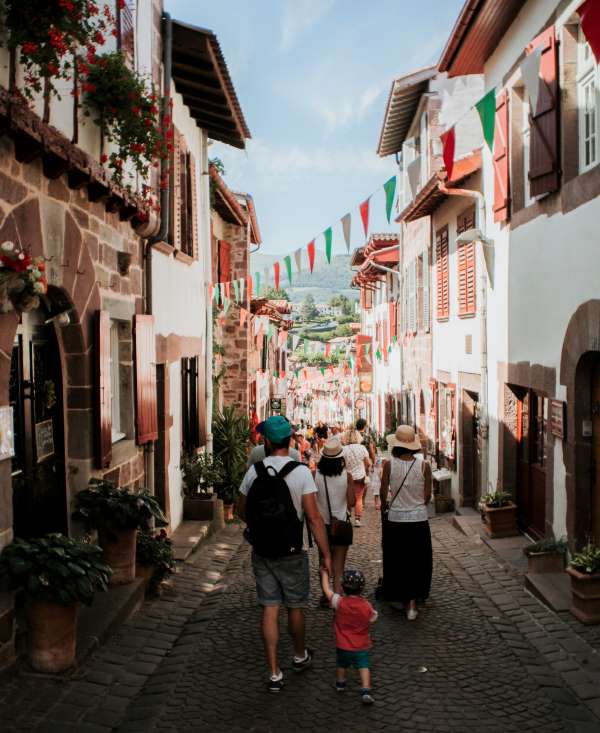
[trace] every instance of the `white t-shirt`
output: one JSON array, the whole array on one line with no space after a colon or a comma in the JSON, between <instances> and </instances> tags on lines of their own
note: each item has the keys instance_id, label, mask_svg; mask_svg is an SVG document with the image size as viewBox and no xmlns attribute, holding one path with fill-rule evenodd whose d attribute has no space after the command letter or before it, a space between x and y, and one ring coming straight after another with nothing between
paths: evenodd
<instances>
[{"instance_id":1,"label":"white t-shirt","mask_svg":"<svg viewBox=\"0 0 600 733\"><path fill-rule=\"evenodd\" d=\"M366 479L366 473L364 461L365 458L369 458L368 452L364 445L360 444L349 444L344 447L344 457L347 469L351 474L354 480Z\"/></svg>"},{"instance_id":2,"label":"white t-shirt","mask_svg":"<svg viewBox=\"0 0 600 733\"><path fill-rule=\"evenodd\" d=\"M342 521L347 520L347 473L344 469L340 475L327 477L327 486L332 513L334 517ZM325 477L317 470L315 476L315 483L318 489L317 502L321 515L325 523L329 525L331 523L327 500L325 484Z\"/></svg>"},{"instance_id":3,"label":"white t-shirt","mask_svg":"<svg viewBox=\"0 0 600 733\"><path fill-rule=\"evenodd\" d=\"M303 464L293 469L284 479L290 490L291 497L297 512L298 518L302 521L304 517L304 512L302 506L302 497L307 494L317 493L317 489L311 473L307 466ZM257 476L254 464L247 471L242 481L240 488L240 494L247 496L250 488ZM292 459L288 456L269 456L262 461L266 467L272 466L278 472Z\"/></svg>"}]
</instances>

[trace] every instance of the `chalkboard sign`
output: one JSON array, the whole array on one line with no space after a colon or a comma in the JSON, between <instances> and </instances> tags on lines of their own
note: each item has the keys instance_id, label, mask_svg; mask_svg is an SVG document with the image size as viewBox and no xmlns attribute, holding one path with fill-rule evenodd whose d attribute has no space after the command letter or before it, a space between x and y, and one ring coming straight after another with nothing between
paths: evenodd
<instances>
[{"instance_id":1,"label":"chalkboard sign","mask_svg":"<svg viewBox=\"0 0 600 733\"><path fill-rule=\"evenodd\" d=\"M35 428L37 461L39 462L54 454L53 427L53 421L50 419L36 424Z\"/></svg>"}]
</instances>

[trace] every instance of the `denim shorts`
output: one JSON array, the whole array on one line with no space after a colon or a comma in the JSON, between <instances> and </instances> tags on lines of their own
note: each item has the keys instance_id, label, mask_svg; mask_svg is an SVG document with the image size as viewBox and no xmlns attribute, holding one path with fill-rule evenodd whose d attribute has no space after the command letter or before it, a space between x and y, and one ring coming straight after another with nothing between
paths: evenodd
<instances>
[{"instance_id":1,"label":"denim shorts","mask_svg":"<svg viewBox=\"0 0 600 733\"><path fill-rule=\"evenodd\" d=\"M309 564L307 552L303 552L279 558L266 558L253 553L252 561L256 582L257 601L262 606L270 606L283 605L288 608L302 608L308 606L310 586Z\"/></svg>"},{"instance_id":2,"label":"denim shorts","mask_svg":"<svg viewBox=\"0 0 600 733\"><path fill-rule=\"evenodd\" d=\"M352 667L359 670L362 669L369 669L369 654L368 650L357 651L353 651L336 648L336 667L346 669Z\"/></svg>"}]
</instances>

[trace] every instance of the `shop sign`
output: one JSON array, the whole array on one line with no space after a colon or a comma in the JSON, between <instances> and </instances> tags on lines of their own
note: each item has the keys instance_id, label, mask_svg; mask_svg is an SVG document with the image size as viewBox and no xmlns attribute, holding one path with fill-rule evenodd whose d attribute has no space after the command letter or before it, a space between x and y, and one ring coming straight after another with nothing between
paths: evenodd
<instances>
[{"instance_id":1,"label":"shop sign","mask_svg":"<svg viewBox=\"0 0 600 733\"><path fill-rule=\"evenodd\" d=\"M281 411L281 399L271 399L270 403L271 411L274 414L279 414Z\"/></svg>"},{"instance_id":2,"label":"shop sign","mask_svg":"<svg viewBox=\"0 0 600 733\"><path fill-rule=\"evenodd\" d=\"M551 434L556 437L564 440L565 436L565 413L566 403L558 400L550 400L550 416Z\"/></svg>"},{"instance_id":3,"label":"shop sign","mask_svg":"<svg viewBox=\"0 0 600 733\"><path fill-rule=\"evenodd\" d=\"M372 390L372 374L359 374L359 384L360 392L364 394L370 393Z\"/></svg>"},{"instance_id":4,"label":"shop sign","mask_svg":"<svg viewBox=\"0 0 600 733\"><path fill-rule=\"evenodd\" d=\"M36 423L35 429L36 447L37 461L40 462L46 458L54 454L53 429L53 423L52 419L50 419L42 422Z\"/></svg>"},{"instance_id":5,"label":"shop sign","mask_svg":"<svg viewBox=\"0 0 600 733\"><path fill-rule=\"evenodd\" d=\"M0 407L0 460L4 460L15 456L14 443L13 418L13 408L9 406Z\"/></svg>"}]
</instances>

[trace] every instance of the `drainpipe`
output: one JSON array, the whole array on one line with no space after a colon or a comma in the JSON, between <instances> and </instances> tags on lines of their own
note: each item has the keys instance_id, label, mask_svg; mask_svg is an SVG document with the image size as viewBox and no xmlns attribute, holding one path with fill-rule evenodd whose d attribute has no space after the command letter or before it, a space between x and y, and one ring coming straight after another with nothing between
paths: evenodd
<instances>
[{"instance_id":1,"label":"drainpipe","mask_svg":"<svg viewBox=\"0 0 600 733\"><path fill-rule=\"evenodd\" d=\"M488 375L487 330L487 299L488 283L487 268L484 261L480 276L480 327L481 391L479 427L482 444L482 493L486 493L489 489L489 450ZM476 218L475 225L485 236L485 198L481 192L468 189L448 188L441 183L437 186L441 192L449 196L460 196L475 199L479 204L476 210Z\"/></svg>"},{"instance_id":2,"label":"drainpipe","mask_svg":"<svg viewBox=\"0 0 600 733\"><path fill-rule=\"evenodd\" d=\"M145 313L151 315L153 310L152 303L152 245L157 242L166 240L169 226L169 216L170 192L168 187L160 189L160 227L158 233L146 240L144 250L144 299ZM162 17L163 43L163 74L164 72L162 107L163 116L170 113L169 100L170 100L172 43L172 22L169 13L164 13ZM151 494L155 495L154 448L154 442L150 441L144 445L144 464L147 487ZM161 160L161 179L166 175L169 161Z\"/></svg>"}]
</instances>

